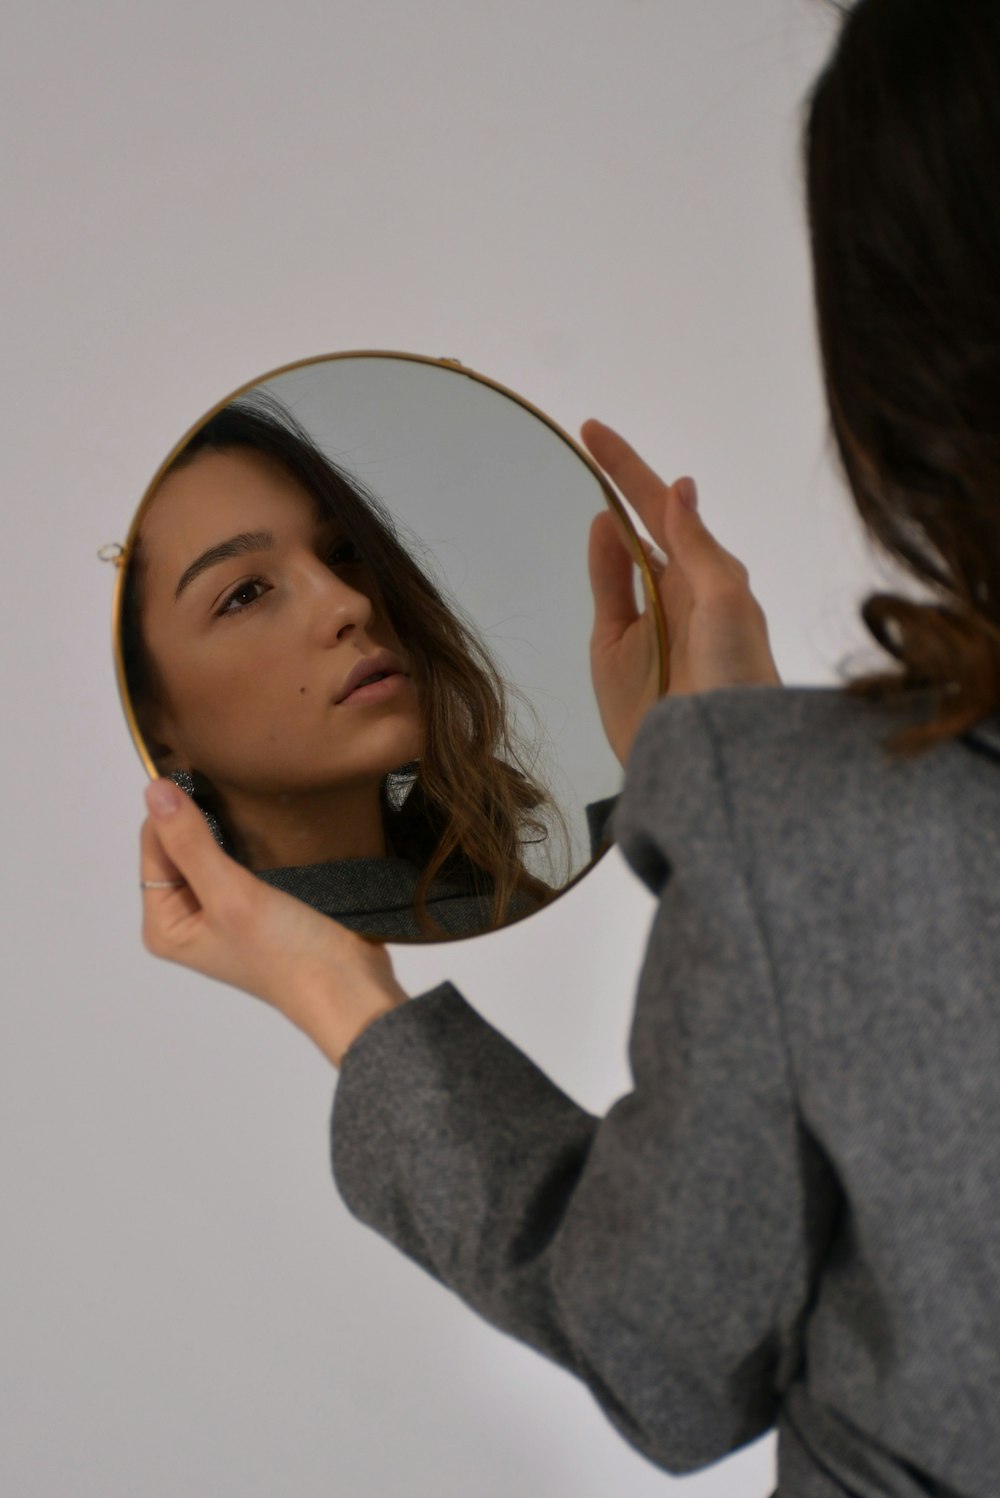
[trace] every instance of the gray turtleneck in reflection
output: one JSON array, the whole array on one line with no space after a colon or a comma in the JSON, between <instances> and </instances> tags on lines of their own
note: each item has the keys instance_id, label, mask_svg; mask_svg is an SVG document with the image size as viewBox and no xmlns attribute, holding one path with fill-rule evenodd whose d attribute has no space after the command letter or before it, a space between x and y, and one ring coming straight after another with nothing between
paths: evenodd
<instances>
[{"instance_id":1,"label":"gray turtleneck in reflection","mask_svg":"<svg viewBox=\"0 0 1000 1498\"><path fill-rule=\"evenodd\" d=\"M391 856L379 858L348 859L316 864L258 871L256 876L354 930L387 941L425 937L414 912L414 897L422 868L408 859ZM425 901L428 914L449 936L469 936L492 928L492 894L477 890L472 869L466 874L460 870L441 875L433 883ZM606 830L617 796L587 805L586 811L593 858L606 847ZM510 903L507 920L516 920L539 908L539 900L525 892L516 892Z\"/></svg>"}]
</instances>

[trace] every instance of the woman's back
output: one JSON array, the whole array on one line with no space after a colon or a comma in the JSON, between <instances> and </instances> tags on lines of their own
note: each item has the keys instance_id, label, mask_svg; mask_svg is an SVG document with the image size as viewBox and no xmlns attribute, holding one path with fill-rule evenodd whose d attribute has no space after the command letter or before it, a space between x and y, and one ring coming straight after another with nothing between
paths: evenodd
<instances>
[{"instance_id":1,"label":"woman's back","mask_svg":"<svg viewBox=\"0 0 1000 1498\"><path fill-rule=\"evenodd\" d=\"M755 1056L741 1053L740 1024L722 1010L757 1001L747 964L757 938L769 978L798 1119L799 1161L778 1147L753 1192L736 1188L751 1238L774 1256L774 1292L788 1304L782 1473L791 1493L914 1493L933 1491L994 1492L1000 1465L1000 844L1000 727L994 720L909 762L886 757L879 742L908 715L901 703L892 713L827 689L737 689L669 703L656 710L636 750L619 827L626 853L653 873L664 852L675 857L673 899L685 907L685 946L694 909L745 930L717 936L735 965L717 964L719 1013L692 1015L688 1044L699 1035L731 1059L732 1127L746 1127L754 1151L768 1146L767 1108L757 1115L766 1073L748 1087ZM683 953L674 944L662 953L674 994L683 986ZM706 995L704 954L697 954L699 1007ZM733 864L747 893L745 904L733 899ZM829 1487L814 1474L817 1458L830 1464ZM818 1277L814 1297L802 1277Z\"/></svg>"}]
</instances>

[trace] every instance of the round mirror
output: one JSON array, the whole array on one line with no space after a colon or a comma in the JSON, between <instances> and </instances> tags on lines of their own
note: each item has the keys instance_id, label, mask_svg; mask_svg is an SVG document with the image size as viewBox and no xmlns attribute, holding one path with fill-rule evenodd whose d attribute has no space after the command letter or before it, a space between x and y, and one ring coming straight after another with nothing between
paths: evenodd
<instances>
[{"instance_id":1,"label":"round mirror","mask_svg":"<svg viewBox=\"0 0 1000 1498\"><path fill-rule=\"evenodd\" d=\"M113 621L117 678L130 730L149 775L169 775L197 801L224 850L259 876L370 937L386 940L445 940L488 931L538 911L581 876L608 845L607 822L622 772L604 736L590 680L591 597L587 573L588 532L594 513L609 503L624 523L646 598L653 600L663 668L664 631L644 553L622 504L588 454L558 426L514 393L453 361L367 351L307 360L268 375L223 400L172 449L142 498L120 554Z\"/></svg>"}]
</instances>

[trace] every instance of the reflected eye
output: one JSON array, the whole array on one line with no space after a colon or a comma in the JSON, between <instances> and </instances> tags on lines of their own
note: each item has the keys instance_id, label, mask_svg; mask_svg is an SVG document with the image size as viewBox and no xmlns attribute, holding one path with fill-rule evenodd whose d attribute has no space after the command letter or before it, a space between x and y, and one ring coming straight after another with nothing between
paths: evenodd
<instances>
[{"instance_id":1,"label":"reflected eye","mask_svg":"<svg viewBox=\"0 0 1000 1498\"><path fill-rule=\"evenodd\" d=\"M227 597L222 606L217 612L217 616L232 615L244 612L260 600L269 589L263 578L251 578L239 584Z\"/></svg>"},{"instance_id":2,"label":"reflected eye","mask_svg":"<svg viewBox=\"0 0 1000 1498\"><path fill-rule=\"evenodd\" d=\"M359 564L364 560L360 550L355 542L348 540L341 540L329 553L327 559L329 565L334 567L339 566Z\"/></svg>"}]
</instances>

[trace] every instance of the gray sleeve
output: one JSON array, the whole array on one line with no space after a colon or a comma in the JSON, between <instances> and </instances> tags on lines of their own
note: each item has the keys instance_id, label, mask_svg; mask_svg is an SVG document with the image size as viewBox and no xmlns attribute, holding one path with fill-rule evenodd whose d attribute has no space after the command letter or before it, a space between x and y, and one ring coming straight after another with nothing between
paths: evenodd
<instances>
[{"instance_id":1,"label":"gray sleeve","mask_svg":"<svg viewBox=\"0 0 1000 1498\"><path fill-rule=\"evenodd\" d=\"M798 1363L798 1327L811 1289L819 1223L826 1221L828 1180L796 1116L765 944L735 852L711 741L701 715L686 708L648 721L637 743L615 825L629 858L661 895L642 972L629 1045L634 1088L600 1121L579 1108L447 984L377 1020L347 1052L338 1084L332 1118L333 1174L348 1208L495 1324L583 1378L614 1426L651 1460L672 1473L696 1471L763 1433L774 1423L780 1391Z\"/></svg>"}]
</instances>

